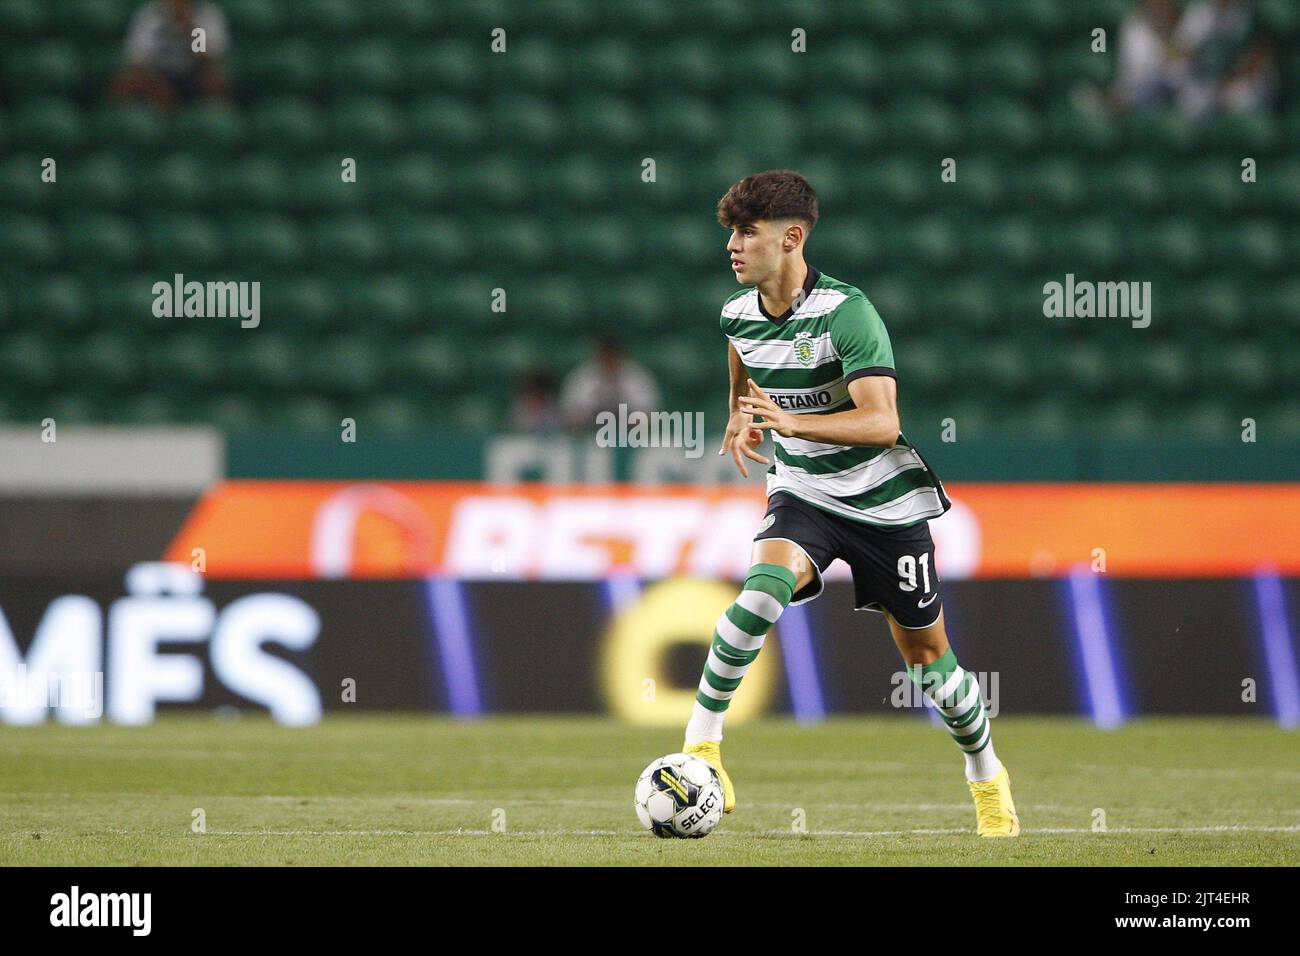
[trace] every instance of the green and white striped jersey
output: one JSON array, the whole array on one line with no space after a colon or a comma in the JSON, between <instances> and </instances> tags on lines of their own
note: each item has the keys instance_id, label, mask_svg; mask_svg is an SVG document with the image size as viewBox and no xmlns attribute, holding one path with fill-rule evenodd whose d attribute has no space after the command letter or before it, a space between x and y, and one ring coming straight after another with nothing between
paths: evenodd
<instances>
[{"instance_id":1,"label":"green and white striped jersey","mask_svg":"<svg viewBox=\"0 0 1300 956\"><path fill-rule=\"evenodd\" d=\"M884 323L860 289L819 273L810 266L801 302L781 316L770 316L763 307L756 286L737 292L724 303L719 324L753 378L774 402L794 414L829 414L855 407L847 387L853 379L868 375L895 375L893 354ZM896 447L848 446L783 437L772 431L776 455L767 475L767 494L784 491L833 514L871 526L902 527L942 515L951 505L939 479L901 432Z\"/></svg>"}]
</instances>

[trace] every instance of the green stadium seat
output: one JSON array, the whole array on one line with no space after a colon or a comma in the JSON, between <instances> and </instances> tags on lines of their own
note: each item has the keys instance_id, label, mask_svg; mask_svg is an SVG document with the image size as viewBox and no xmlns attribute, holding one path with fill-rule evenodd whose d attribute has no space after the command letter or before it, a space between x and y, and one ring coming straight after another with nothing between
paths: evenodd
<instances>
[{"instance_id":1,"label":"green stadium seat","mask_svg":"<svg viewBox=\"0 0 1300 956\"><path fill-rule=\"evenodd\" d=\"M567 127L562 114L555 102L541 97L518 93L495 96L488 105L490 130L497 140L540 149L559 145L567 137Z\"/></svg>"},{"instance_id":2,"label":"green stadium seat","mask_svg":"<svg viewBox=\"0 0 1300 956\"><path fill-rule=\"evenodd\" d=\"M230 261L243 267L285 269L297 267L305 261L308 244L303 231L294 220L278 215L254 215L237 216L226 221L228 246Z\"/></svg>"},{"instance_id":3,"label":"green stadium seat","mask_svg":"<svg viewBox=\"0 0 1300 956\"><path fill-rule=\"evenodd\" d=\"M141 240L133 222L125 217L111 213L90 212L71 216L64 230L68 238L66 256L78 269L115 268L129 267L137 264L141 250Z\"/></svg>"},{"instance_id":4,"label":"green stadium seat","mask_svg":"<svg viewBox=\"0 0 1300 956\"><path fill-rule=\"evenodd\" d=\"M722 121L722 113L716 105L699 96L684 95L676 91L666 91L664 96L655 98L646 105L646 124L648 136L657 143L671 143L683 148L702 149L714 147L720 144L725 133Z\"/></svg>"},{"instance_id":5,"label":"green stadium seat","mask_svg":"<svg viewBox=\"0 0 1300 956\"><path fill-rule=\"evenodd\" d=\"M168 141L166 121L154 109L139 103L125 103L103 106L96 111L92 120L95 142L103 144L112 144L116 148L124 147L144 153L160 150Z\"/></svg>"},{"instance_id":6,"label":"green stadium seat","mask_svg":"<svg viewBox=\"0 0 1300 956\"><path fill-rule=\"evenodd\" d=\"M286 165L270 155L259 154L243 158L235 157L216 166L217 181L215 185L224 203L254 209L278 209L290 193L289 174Z\"/></svg>"},{"instance_id":7,"label":"green stadium seat","mask_svg":"<svg viewBox=\"0 0 1300 956\"><path fill-rule=\"evenodd\" d=\"M569 70L565 80L573 87L587 87L594 85L624 94L635 93L644 88L649 76L648 58L642 56L636 46L624 39L605 37L601 38L586 38L568 51Z\"/></svg>"},{"instance_id":8,"label":"green stadium seat","mask_svg":"<svg viewBox=\"0 0 1300 956\"><path fill-rule=\"evenodd\" d=\"M489 52L487 35L483 37L482 53L486 61L485 77L488 82L507 88L515 88L553 95L566 83L568 73L563 52L546 37L535 34L513 34L507 28L507 54L493 54Z\"/></svg>"},{"instance_id":9,"label":"green stadium seat","mask_svg":"<svg viewBox=\"0 0 1300 956\"><path fill-rule=\"evenodd\" d=\"M227 350L229 371L233 381L246 384L248 388L264 393L280 394L300 389L307 379L307 366L314 351L305 351L302 342L291 336L259 329L256 334L239 337L237 347Z\"/></svg>"},{"instance_id":10,"label":"green stadium seat","mask_svg":"<svg viewBox=\"0 0 1300 956\"><path fill-rule=\"evenodd\" d=\"M1067 212L1079 209L1086 202L1088 195L1088 185L1079 164L1073 160L1061 155L1028 166L1022 179L1022 196L1026 206L1033 204L1045 204L1053 209Z\"/></svg>"},{"instance_id":11,"label":"green stadium seat","mask_svg":"<svg viewBox=\"0 0 1300 956\"><path fill-rule=\"evenodd\" d=\"M993 149L1008 152L1026 151L1035 148L1040 141L1042 133L1037 115L1026 103L1013 97L990 95L981 95L972 99L965 113L965 125L970 141L983 149Z\"/></svg>"},{"instance_id":12,"label":"green stadium seat","mask_svg":"<svg viewBox=\"0 0 1300 956\"><path fill-rule=\"evenodd\" d=\"M1288 255L1287 238L1283 229L1275 222L1265 219L1254 219L1235 223L1230 227L1215 234L1218 255L1221 261L1232 261L1239 267L1257 274L1270 274L1289 267L1294 268L1296 260Z\"/></svg>"},{"instance_id":13,"label":"green stadium seat","mask_svg":"<svg viewBox=\"0 0 1300 956\"><path fill-rule=\"evenodd\" d=\"M200 421L209 423L231 433L244 433L262 430L268 422L267 409L248 395L233 392L210 397L203 402L198 417Z\"/></svg>"},{"instance_id":14,"label":"green stadium seat","mask_svg":"<svg viewBox=\"0 0 1300 956\"><path fill-rule=\"evenodd\" d=\"M236 38L231 47L236 50L245 42L276 37L286 39L283 34L293 32L295 20L310 29L317 23L310 17L317 12L313 9L305 9L305 3L296 10L288 4L268 3L263 0L221 0L221 7Z\"/></svg>"},{"instance_id":15,"label":"green stadium seat","mask_svg":"<svg viewBox=\"0 0 1300 956\"><path fill-rule=\"evenodd\" d=\"M364 23L363 17L364 11L349 0L301 0L295 5L296 21L314 34L323 38L333 38L353 36Z\"/></svg>"},{"instance_id":16,"label":"green stadium seat","mask_svg":"<svg viewBox=\"0 0 1300 956\"><path fill-rule=\"evenodd\" d=\"M87 287L87 282L75 275L57 273L50 275L44 275L24 286L19 301L27 315L39 316L43 325L76 329L83 327L90 321L92 313L91 294Z\"/></svg>"},{"instance_id":17,"label":"green stadium seat","mask_svg":"<svg viewBox=\"0 0 1300 956\"><path fill-rule=\"evenodd\" d=\"M411 104L408 114L411 142L449 149L468 149L482 142L486 134L486 125L482 112L472 102L448 95L417 97Z\"/></svg>"},{"instance_id":18,"label":"green stadium seat","mask_svg":"<svg viewBox=\"0 0 1300 956\"><path fill-rule=\"evenodd\" d=\"M973 333L990 332L1003 316L1003 306L994 282L982 277L966 275L942 283L930 290L926 298L927 314L931 320L946 326L951 324L968 330Z\"/></svg>"},{"instance_id":19,"label":"green stadium seat","mask_svg":"<svg viewBox=\"0 0 1300 956\"><path fill-rule=\"evenodd\" d=\"M957 143L961 134L960 121L950 106L941 99L912 94L906 94L891 100L886 112L886 125L891 141L915 148L936 150L950 148Z\"/></svg>"},{"instance_id":20,"label":"green stadium seat","mask_svg":"<svg viewBox=\"0 0 1300 956\"><path fill-rule=\"evenodd\" d=\"M1237 283L1224 278L1215 278L1189 285L1185 294L1189 304L1186 311L1194 323L1194 328L1216 332L1224 335L1232 335L1244 330L1249 314L1246 305L1246 295Z\"/></svg>"},{"instance_id":21,"label":"green stadium seat","mask_svg":"<svg viewBox=\"0 0 1300 956\"><path fill-rule=\"evenodd\" d=\"M1004 90L1016 95L1029 95L1037 92L1043 81L1043 67L1035 45L1012 36L1007 36L980 45L970 53L967 79L971 87L980 90Z\"/></svg>"},{"instance_id":22,"label":"green stadium seat","mask_svg":"<svg viewBox=\"0 0 1300 956\"><path fill-rule=\"evenodd\" d=\"M960 92L964 85L961 65L963 61L952 44L947 39L929 35L909 42L889 54L885 63L886 79L894 88L919 90L929 94L950 95Z\"/></svg>"},{"instance_id":23,"label":"green stadium seat","mask_svg":"<svg viewBox=\"0 0 1300 956\"><path fill-rule=\"evenodd\" d=\"M966 5L981 7L989 11L991 20L999 28L1021 30L1032 36L1036 36L1044 40L1055 40L1063 34L1066 12L1057 0L1000 0L996 5L970 4Z\"/></svg>"},{"instance_id":24,"label":"green stadium seat","mask_svg":"<svg viewBox=\"0 0 1300 956\"><path fill-rule=\"evenodd\" d=\"M1192 403L1181 409L1179 414L1173 419L1174 427L1198 440L1213 441L1240 436L1240 421L1245 416L1236 411L1223 401L1204 399Z\"/></svg>"},{"instance_id":25,"label":"green stadium seat","mask_svg":"<svg viewBox=\"0 0 1300 956\"><path fill-rule=\"evenodd\" d=\"M261 304L264 315L282 317L288 328L319 329L337 326L341 320L342 309L341 298L335 291L332 283L317 275L281 275L267 277L261 288Z\"/></svg>"},{"instance_id":26,"label":"green stadium seat","mask_svg":"<svg viewBox=\"0 0 1300 956\"><path fill-rule=\"evenodd\" d=\"M891 333L914 327L921 322L922 312L918 299L920 288L906 277L892 273L882 272L868 278L861 288L881 316Z\"/></svg>"},{"instance_id":27,"label":"green stadium seat","mask_svg":"<svg viewBox=\"0 0 1300 956\"><path fill-rule=\"evenodd\" d=\"M48 415L60 425L80 425L116 421L114 403L102 393L87 388L81 391L52 394L41 399L37 407L42 418Z\"/></svg>"},{"instance_id":28,"label":"green stadium seat","mask_svg":"<svg viewBox=\"0 0 1300 956\"><path fill-rule=\"evenodd\" d=\"M1052 441L1060 441L1078 437L1079 423L1072 407L1066 402L1051 397L1036 399L1023 404L1018 404L1013 426L1016 432L1035 436L1041 440Z\"/></svg>"},{"instance_id":29,"label":"green stadium seat","mask_svg":"<svg viewBox=\"0 0 1300 956\"><path fill-rule=\"evenodd\" d=\"M1109 115L1078 110L1067 103L1047 108L1047 136L1056 148L1102 155L1108 154L1116 150L1122 141L1122 130L1118 121Z\"/></svg>"},{"instance_id":30,"label":"green stadium seat","mask_svg":"<svg viewBox=\"0 0 1300 956\"><path fill-rule=\"evenodd\" d=\"M447 39L431 43L421 42L410 46L405 57L406 79L411 88L432 91L455 91L476 92L482 89L489 54L487 46L488 38L486 34L482 39Z\"/></svg>"},{"instance_id":31,"label":"green stadium seat","mask_svg":"<svg viewBox=\"0 0 1300 956\"><path fill-rule=\"evenodd\" d=\"M811 75L818 90L840 90L849 95L859 95L880 91L885 85L886 59L877 47L868 41L855 38L837 37L828 39L811 62Z\"/></svg>"},{"instance_id":32,"label":"green stadium seat","mask_svg":"<svg viewBox=\"0 0 1300 956\"><path fill-rule=\"evenodd\" d=\"M424 269L435 263L444 266L458 266L471 260L474 251L471 242L471 234L459 220L446 216L408 216L394 222L392 232L393 252L397 262L407 268Z\"/></svg>"},{"instance_id":33,"label":"green stadium seat","mask_svg":"<svg viewBox=\"0 0 1300 956\"><path fill-rule=\"evenodd\" d=\"M620 153L639 144L650 145L646 121L640 110L630 101L608 95L580 93L568 105L567 112L570 119L571 136L589 148L598 144L613 152Z\"/></svg>"},{"instance_id":34,"label":"green stadium seat","mask_svg":"<svg viewBox=\"0 0 1300 956\"><path fill-rule=\"evenodd\" d=\"M139 193L143 196L149 196L152 189L149 179L150 171L129 163L126 155L106 151L82 156L74 161L60 166L60 185L54 196L64 207L73 211L95 209L126 212L130 210L137 191L135 177L140 176Z\"/></svg>"},{"instance_id":35,"label":"green stadium seat","mask_svg":"<svg viewBox=\"0 0 1300 956\"><path fill-rule=\"evenodd\" d=\"M6 203L21 209L31 210L50 205L58 196L58 191L52 184L41 182L42 158L33 154L12 155L0 160L0 195L4 196Z\"/></svg>"},{"instance_id":36,"label":"green stadium seat","mask_svg":"<svg viewBox=\"0 0 1300 956\"><path fill-rule=\"evenodd\" d=\"M234 151L242 145L246 135L244 113L224 103L201 103L182 108L176 116L174 130L177 142L207 153Z\"/></svg>"},{"instance_id":37,"label":"green stadium seat","mask_svg":"<svg viewBox=\"0 0 1300 956\"><path fill-rule=\"evenodd\" d=\"M23 390L42 390L51 387L58 381L59 373L57 358L58 350L52 340L47 336L31 332L26 332L6 337L0 350L0 368L6 383L15 384Z\"/></svg>"},{"instance_id":38,"label":"green stadium seat","mask_svg":"<svg viewBox=\"0 0 1300 956\"><path fill-rule=\"evenodd\" d=\"M1156 263L1177 271L1192 272L1201 267L1207 260L1209 250L1199 230L1194 223L1183 219L1172 218L1161 221L1131 232L1129 244L1132 258L1137 262Z\"/></svg>"},{"instance_id":39,"label":"green stadium seat","mask_svg":"<svg viewBox=\"0 0 1300 956\"><path fill-rule=\"evenodd\" d=\"M225 256L224 238L221 231L210 218L189 214L170 214L150 216L144 224L144 242L149 255L158 263L166 263L168 272L206 269L220 264ZM215 277L203 276L200 281L215 281Z\"/></svg>"},{"instance_id":40,"label":"green stadium seat","mask_svg":"<svg viewBox=\"0 0 1300 956\"><path fill-rule=\"evenodd\" d=\"M71 101L55 97L41 96L21 101L15 106L13 117L14 138L28 149L42 149L44 156L52 155L57 159L71 158L68 154L76 152L86 141L86 119Z\"/></svg>"},{"instance_id":41,"label":"green stadium seat","mask_svg":"<svg viewBox=\"0 0 1300 956\"><path fill-rule=\"evenodd\" d=\"M436 422L439 416L425 404L400 395L384 394L364 404L356 417L359 426L384 432L409 431L428 426Z\"/></svg>"},{"instance_id":42,"label":"green stadium seat","mask_svg":"<svg viewBox=\"0 0 1300 956\"><path fill-rule=\"evenodd\" d=\"M383 371L382 357L372 337L359 334L347 334L312 343L304 358L307 369L307 380L316 390L325 395L353 397L366 395L373 391L380 382Z\"/></svg>"},{"instance_id":43,"label":"green stadium seat","mask_svg":"<svg viewBox=\"0 0 1300 956\"><path fill-rule=\"evenodd\" d=\"M976 243L982 244L982 251L1002 267L1023 272L1028 272L1038 267L1048 247L1033 221L1027 217L1003 217L989 223L982 229L969 235L969 245L974 249Z\"/></svg>"},{"instance_id":44,"label":"green stadium seat","mask_svg":"<svg viewBox=\"0 0 1300 956\"><path fill-rule=\"evenodd\" d=\"M343 399L335 400L326 396L311 394L301 394L271 405L269 418L272 427L313 432L333 431L338 434L343 417L354 418L361 405L360 401Z\"/></svg>"},{"instance_id":45,"label":"green stadium seat","mask_svg":"<svg viewBox=\"0 0 1300 956\"><path fill-rule=\"evenodd\" d=\"M146 192L155 208L193 209L210 205L212 201L212 192L216 177L215 163L200 154L176 153L158 159L156 165L149 172L149 188Z\"/></svg>"},{"instance_id":46,"label":"green stadium seat","mask_svg":"<svg viewBox=\"0 0 1300 956\"><path fill-rule=\"evenodd\" d=\"M399 111L383 98L368 96L350 96L335 103L331 112L330 133L333 143L342 149L344 155L354 155L357 150L386 150L402 143L404 136L403 129L404 121Z\"/></svg>"},{"instance_id":47,"label":"green stadium seat","mask_svg":"<svg viewBox=\"0 0 1300 956\"><path fill-rule=\"evenodd\" d=\"M685 39L677 38L656 50L651 67L652 82L658 87L665 88L677 87L683 91L709 95L715 93L723 67L719 63L717 51L707 40L695 37Z\"/></svg>"},{"instance_id":48,"label":"green stadium seat","mask_svg":"<svg viewBox=\"0 0 1300 956\"><path fill-rule=\"evenodd\" d=\"M257 40L242 37L232 45L231 70L234 84L241 90L257 90L262 95L285 95L310 96L321 88L324 80L324 72L330 61L323 44L319 46L302 37L278 36L273 39ZM353 88L350 82L344 86Z\"/></svg>"},{"instance_id":49,"label":"green stadium seat","mask_svg":"<svg viewBox=\"0 0 1300 956\"><path fill-rule=\"evenodd\" d=\"M205 391L224 379L227 351L213 334L196 331L175 331L159 341L154 335L149 337L145 359L150 378L155 381L176 383L193 389Z\"/></svg>"},{"instance_id":50,"label":"green stadium seat","mask_svg":"<svg viewBox=\"0 0 1300 956\"><path fill-rule=\"evenodd\" d=\"M398 91L404 85L404 71L395 46L386 40L363 36L349 39L345 44L331 44L329 55L325 58L326 68L332 72L332 86L364 94L385 95Z\"/></svg>"},{"instance_id":51,"label":"green stadium seat","mask_svg":"<svg viewBox=\"0 0 1300 956\"><path fill-rule=\"evenodd\" d=\"M46 14L50 7L44 0L0 0L0 23L4 24L6 32L15 37L39 37L46 26Z\"/></svg>"},{"instance_id":52,"label":"green stadium seat","mask_svg":"<svg viewBox=\"0 0 1300 956\"><path fill-rule=\"evenodd\" d=\"M1103 207L1110 204L1129 205L1139 210L1150 211L1161 209L1167 205L1169 175L1158 164L1144 157L1133 157L1120 160L1108 167L1101 168L1093 177L1090 185L1091 203Z\"/></svg>"},{"instance_id":53,"label":"green stadium seat","mask_svg":"<svg viewBox=\"0 0 1300 956\"><path fill-rule=\"evenodd\" d=\"M138 386L143 361L138 346L121 333L99 332L80 342L72 348L67 364L67 369L75 379L107 393L119 393Z\"/></svg>"},{"instance_id":54,"label":"green stadium seat","mask_svg":"<svg viewBox=\"0 0 1300 956\"><path fill-rule=\"evenodd\" d=\"M1187 347L1178 342L1153 343L1127 353L1130 364L1130 381L1134 382L1137 389L1143 392L1150 390L1165 398L1182 398L1194 393L1196 382L1196 371L1194 359Z\"/></svg>"},{"instance_id":55,"label":"green stadium seat","mask_svg":"<svg viewBox=\"0 0 1300 956\"><path fill-rule=\"evenodd\" d=\"M60 234L46 220L28 215L14 215L0 218L0 261L7 265L13 264L30 269L48 269L56 261L60 251Z\"/></svg>"},{"instance_id":56,"label":"green stadium seat","mask_svg":"<svg viewBox=\"0 0 1300 956\"><path fill-rule=\"evenodd\" d=\"M405 274L395 273L369 276L347 283L344 290L345 307L356 315L364 315L370 323L382 323L381 335L409 328L417 328L422 309L414 287ZM436 303L427 303L430 310L436 309Z\"/></svg>"},{"instance_id":57,"label":"green stadium seat","mask_svg":"<svg viewBox=\"0 0 1300 956\"><path fill-rule=\"evenodd\" d=\"M866 166L862 172L861 184L867 193L876 196L877 202L886 210L890 208L908 208L924 204L931 195L930 189L939 185L939 166L932 158L915 155L895 155L876 164Z\"/></svg>"},{"instance_id":58,"label":"green stadium seat","mask_svg":"<svg viewBox=\"0 0 1300 956\"><path fill-rule=\"evenodd\" d=\"M1121 262L1124 251L1124 239L1119 227L1109 218L1093 217L1080 222L1049 230L1052 252L1056 261L1077 264L1074 270L1079 274L1103 274Z\"/></svg>"},{"instance_id":59,"label":"green stadium seat","mask_svg":"<svg viewBox=\"0 0 1300 956\"><path fill-rule=\"evenodd\" d=\"M392 374L398 383L431 394L451 394L459 392L469 380L470 372L464 351L458 344L459 337L446 334L423 333L409 340L404 348L392 355Z\"/></svg>"},{"instance_id":60,"label":"green stadium seat","mask_svg":"<svg viewBox=\"0 0 1300 956\"><path fill-rule=\"evenodd\" d=\"M388 254L385 232L371 219L361 216L347 216L320 220L309 228L314 254L318 261L331 263L336 267L352 270L370 268L385 261Z\"/></svg>"},{"instance_id":61,"label":"green stadium seat","mask_svg":"<svg viewBox=\"0 0 1300 956\"><path fill-rule=\"evenodd\" d=\"M123 399L119 407L119 416L124 423L145 426L165 425L187 420L188 410L183 403L166 394L149 394L129 396Z\"/></svg>"},{"instance_id":62,"label":"green stadium seat","mask_svg":"<svg viewBox=\"0 0 1300 956\"><path fill-rule=\"evenodd\" d=\"M321 145L326 138L326 125L324 116L318 108L306 100L287 96L258 101L253 107L251 121L252 136L266 147L289 151L313 149Z\"/></svg>"},{"instance_id":63,"label":"green stadium seat","mask_svg":"<svg viewBox=\"0 0 1300 956\"><path fill-rule=\"evenodd\" d=\"M55 93L75 93L82 80L81 62L72 43L60 40L45 39L31 45L20 44L9 48L0 68L12 89L50 94Z\"/></svg>"}]
</instances>

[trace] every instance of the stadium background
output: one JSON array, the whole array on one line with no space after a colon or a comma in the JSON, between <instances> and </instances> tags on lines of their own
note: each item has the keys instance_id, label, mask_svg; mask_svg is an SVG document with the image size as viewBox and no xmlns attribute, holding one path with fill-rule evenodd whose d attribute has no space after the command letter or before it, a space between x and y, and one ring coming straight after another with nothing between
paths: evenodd
<instances>
[{"instance_id":1,"label":"stadium background","mask_svg":"<svg viewBox=\"0 0 1300 956\"><path fill-rule=\"evenodd\" d=\"M1174 109L1118 113L1086 109L1080 91L1110 83L1115 57L1089 49L1095 27L1114 35L1131 2L663 3L228 0L230 100L161 112L107 96L135 0L0 0L0 667L105 675L107 720L147 723L160 707L267 709L283 723L313 723L324 710L595 711L674 727L684 722L712 623L742 574L763 494L709 450L725 424L725 366L716 313L734 287L713 206L733 180L766 167L794 167L810 177L823 202L808 261L864 289L887 322L898 359L903 426L944 479L960 508L936 524L950 633L968 669L996 673L1007 712L1084 714L1106 727L1143 713L1255 714L1294 727L1300 719L1295 647L1300 514L1300 339L1299 10L1284 0L1254 4L1277 44L1279 102L1270 108L1194 121ZM849 584L837 579L818 603L788 612L733 714L888 712L898 660L880 619L851 612ZM589 432L517 429L510 405L531 370L563 376L587 357L594 334L616 334L661 383L664 410L704 413L706 450L599 448ZM1154 320L1044 317L1043 286L1069 274L1095 281L1151 281ZM261 320L154 317L152 286L179 273L192 280L261 282ZM50 707L9 698L0 714L10 724L47 720ZM791 29L807 30L807 53L791 52ZM1242 182L1243 158L1257 161L1258 181ZM944 158L957 159L956 182L940 179ZM57 160L57 181L41 181L45 158ZM60 720L98 722L65 706Z\"/></svg>"}]
</instances>

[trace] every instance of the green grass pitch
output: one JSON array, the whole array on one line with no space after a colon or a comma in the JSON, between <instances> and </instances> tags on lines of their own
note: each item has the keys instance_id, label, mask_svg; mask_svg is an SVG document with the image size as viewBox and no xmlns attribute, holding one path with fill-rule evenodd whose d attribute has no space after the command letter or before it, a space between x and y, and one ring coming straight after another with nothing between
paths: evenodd
<instances>
[{"instance_id":1,"label":"green grass pitch","mask_svg":"<svg viewBox=\"0 0 1300 956\"><path fill-rule=\"evenodd\" d=\"M995 743L1011 774L1024 833L1015 840L979 840L959 755L945 733L915 715L869 719L837 718L811 726L775 718L730 728L723 749L740 804L713 834L703 840L660 840L641 830L632 806L633 783L645 763L680 746L679 730L633 728L604 717L495 717L466 722L426 715L330 715L317 727L287 730L260 716L227 717L165 715L148 728L0 727L0 863L12 865L674 864L875 865L1296 865L1300 860L1300 769L1296 735L1261 719L1145 719L1105 732L1079 720L1009 716L994 720ZM205 833L193 832L194 811L202 809ZM1105 812L1106 832L1093 831L1098 811Z\"/></svg>"}]
</instances>

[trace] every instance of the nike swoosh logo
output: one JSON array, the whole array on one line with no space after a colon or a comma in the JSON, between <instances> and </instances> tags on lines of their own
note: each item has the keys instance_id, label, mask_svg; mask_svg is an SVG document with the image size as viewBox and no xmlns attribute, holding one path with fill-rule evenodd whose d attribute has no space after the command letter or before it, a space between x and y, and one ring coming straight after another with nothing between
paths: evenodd
<instances>
[{"instance_id":1,"label":"nike swoosh logo","mask_svg":"<svg viewBox=\"0 0 1300 956\"><path fill-rule=\"evenodd\" d=\"M932 595L929 599L918 601L918 608L925 608L935 600L938 596L936 591L936 594Z\"/></svg>"}]
</instances>

